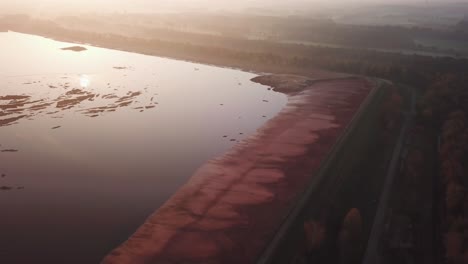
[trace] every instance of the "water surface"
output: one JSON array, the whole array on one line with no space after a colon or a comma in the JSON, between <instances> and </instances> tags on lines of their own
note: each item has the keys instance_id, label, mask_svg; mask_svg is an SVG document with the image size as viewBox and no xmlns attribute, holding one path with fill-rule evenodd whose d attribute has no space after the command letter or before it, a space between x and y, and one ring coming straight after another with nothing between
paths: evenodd
<instances>
[{"instance_id":1,"label":"water surface","mask_svg":"<svg viewBox=\"0 0 468 264\"><path fill-rule=\"evenodd\" d=\"M0 202L0 263L96 263L113 248L122 242L155 210L160 206L207 160L223 153L239 141L252 134L270 118L276 115L286 103L286 96L272 91L266 87L250 81L254 74L234 70L87 46L87 51L77 52L61 49L75 45L33 36L10 32L0 34Z\"/></svg>"}]
</instances>

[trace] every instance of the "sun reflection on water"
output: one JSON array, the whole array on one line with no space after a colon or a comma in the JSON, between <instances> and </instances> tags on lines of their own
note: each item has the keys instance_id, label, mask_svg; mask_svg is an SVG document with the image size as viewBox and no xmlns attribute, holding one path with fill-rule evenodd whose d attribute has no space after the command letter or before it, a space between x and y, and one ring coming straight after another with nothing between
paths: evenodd
<instances>
[{"instance_id":1,"label":"sun reflection on water","mask_svg":"<svg viewBox=\"0 0 468 264\"><path fill-rule=\"evenodd\" d=\"M89 76L85 75L80 75L79 82L80 82L80 86L83 88L87 88L90 84L90 80Z\"/></svg>"}]
</instances>

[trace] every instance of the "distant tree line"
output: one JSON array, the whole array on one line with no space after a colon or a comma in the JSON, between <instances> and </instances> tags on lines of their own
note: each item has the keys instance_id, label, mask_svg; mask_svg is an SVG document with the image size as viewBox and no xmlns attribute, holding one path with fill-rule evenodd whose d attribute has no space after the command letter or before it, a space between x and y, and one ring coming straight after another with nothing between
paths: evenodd
<instances>
[{"instance_id":1,"label":"distant tree line","mask_svg":"<svg viewBox=\"0 0 468 264\"><path fill-rule=\"evenodd\" d=\"M51 21L37 20L26 20L21 16L0 19L0 28L6 28L23 32L47 36L59 39L84 42L106 47L131 50L144 53L188 59L229 66L238 66L254 70L259 70L274 66L287 72L299 69L318 68L347 73L367 75L388 79L420 87L428 86L438 76L446 74L463 75L468 73L468 60L445 57L434 57L415 55L408 55L361 49L353 49L309 46L296 44L283 44L267 41L238 39L218 36L206 36L198 34L184 34L175 41L166 39L162 40L155 34L144 39L128 37L115 34L103 34L77 30L66 29Z\"/></svg>"}]
</instances>

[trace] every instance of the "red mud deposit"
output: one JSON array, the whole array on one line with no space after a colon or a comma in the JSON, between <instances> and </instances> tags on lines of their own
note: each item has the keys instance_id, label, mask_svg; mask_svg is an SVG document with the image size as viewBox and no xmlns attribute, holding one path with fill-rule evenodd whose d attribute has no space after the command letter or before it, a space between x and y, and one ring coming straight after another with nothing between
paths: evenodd
<instances>
[{"instance_id":1,"label":"red mud deposit","mask_svg":"<svg viewBox=\"0 0 468 264\"><path fill-rule=\"evenodd\" d=\"M108 94L102 96L91 91L76 88L71 90L66 90L67 84L61 86L65 89L64 93L57 97L34 98L27 95L12 95L0 96L0 127L15 124L24 119L32 119L36 116L41 115L44 111L46 115L53 115L63 111L72 109L77 112L81 113L90 117L97 117L100 113L114 112L121 108L132 106L136 106L146 110L152 109L156 107L157 103L152 101L148 102L137 103L137 99L143 100L144 93L139 91L134 92L130 91L125 95ZM88 107L84 108L83 103L88 103ZM90 102L95 104L89 105Z\"/></svg>"},{"instance_id":2,"label":"red mud deposit","mask_svg":"<svg viewBox=\"0 0 468 264\"><path fill-rule=\"evenodd\" d=\"M63 48L60 50L69 51L80 52L88 50L84 47L78 46L74 46L70 47Z\"/></svg>"},{"instance_id":3,"label":"red mud deposit","mask_svg":"<svg viewBox=\"0 0 468 264\"><path fill-rule=\"evenodd\" d=\"M180 263L209 263L240 264L254 263L258 258L273 236L300 193L304 191L311 179L370 91L373 87L367 80L355 78L316 82L300 81L305 84L302 89L289 93L289 104L274 118L268 122L254 135L240 143L226 154L208 162L199 169L184 186L157 211L122 245L113 251L102 262L106 264Z\"/></svg>"}]
</instances>

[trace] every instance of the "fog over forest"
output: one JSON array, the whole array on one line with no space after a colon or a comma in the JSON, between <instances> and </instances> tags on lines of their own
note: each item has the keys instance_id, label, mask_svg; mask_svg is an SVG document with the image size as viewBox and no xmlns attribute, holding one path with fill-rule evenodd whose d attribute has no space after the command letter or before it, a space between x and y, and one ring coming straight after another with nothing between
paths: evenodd
<instances>
[{"instance_id":1,"label":"fog over forest","mask_svg":"<svg viewBox=\"0 0 468 264\"><path fill-rule=\"evenodd\" d=\"M27 11L47 13L48 12L65 11L69 12L78 11L107 12L146 12L169 11L182 11L191 10L204 11L229 10L236 11L253 8L272 9L288 8L293 9L306 9L319 11L322 9L331 7L336 8L353 6L357 7L365 5L407 5L426 6L451 3L468 3L468 0L366 0L290 0L286 1L250 0L239 0L235 1L219 0L117 0L83 0L79 1L65 0L18 0L14 1L0 0L0 12L12 12Z\"/></svg>"}]
</instances>

